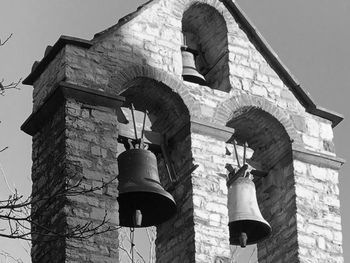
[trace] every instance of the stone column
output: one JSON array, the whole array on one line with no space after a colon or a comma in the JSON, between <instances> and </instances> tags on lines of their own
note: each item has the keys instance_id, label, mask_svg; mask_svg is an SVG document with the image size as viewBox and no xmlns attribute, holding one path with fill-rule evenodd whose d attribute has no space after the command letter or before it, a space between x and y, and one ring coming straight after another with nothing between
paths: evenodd
<instances>
[{"instance_id":1,"label":"stone column","mask_svg":"<svg viewBox=\"0 0 350 263\"><path fill-rule=\"evenodd\" d=\"M55 90L45 101L39 109L31 115L22 127L24 131L33 136L33 167L32 172L33 190L32 228L33 232L32 263L47 262L116 262L118 258L118 231L110 231L98 235L88 231L101 224L97 232L105 230L109 227L116 230L119 219L117 198L118 194L117 183L116 177L118 173L116 155L118 150L117 146L118 131L116 111L123 101L122 97L114 96L85 88L65 83L60 83Z\"/></svg>"},{"instance_id":2,"label":"stone column","mask_svg":"<svg viewBox=\"0 0 350 263\"><path fill-rule=\"evenodd\" d=\"M298 235L298 242L299 246L298 251L300 262L330 262L339 263L343 262L341 222L338 180L338 170L345 161L337 157L294 148L293 155L293 161L295 181L296 207L296 219Z\"/></svg>"},{"instance_id":3,"label":"stone column","mask_svg":"<svg viewBox=\"0 0 350 263\"><path fill-rule=\"evenodd\" d=\"M230 251L229 244L227 198L226 173L225 165L227 161L225 143L233 134L233 129L222 126L216 126L200 121L192 120L185 136L171 139L177 143L170 148L172 160L177 171L177 180L173 185L173 194L178 206L178 212L174 218L158 227L157 250L157 262L230 262Z\"/></svg>"}]
</instances>

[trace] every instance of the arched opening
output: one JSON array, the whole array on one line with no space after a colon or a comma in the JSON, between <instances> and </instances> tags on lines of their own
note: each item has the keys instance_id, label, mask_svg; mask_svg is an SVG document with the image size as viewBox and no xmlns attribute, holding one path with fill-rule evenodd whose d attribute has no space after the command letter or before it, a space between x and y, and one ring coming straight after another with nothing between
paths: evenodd
<instances>
[{"instance_id":1,"label":"arched opening","mask_svg":"<svg viewBox=\"0 0 350 263\"><path fill-rule=\"evenodd\" d=\"M287 246L288 240L295 237L292 236L294 232L284 226L288 224L290 228L296 228L295 219L295 213L296 206L293 197L294 190L293 189L294 181L292 161L292 155L291 140L282 124L272 115L255 106L244 106L235 111L226 125L235 129L235 138L239 144L247 143L254 152L251 158L247 160L247 163L256 169L268 172L267 177L255 177L254 180L256 188L259 207L264 218L268 221L272 228L272 235L266 240L257 244L257 256L253 254L256 249L254 246L244 249L237 248L240 259L246 259L251 258L252 262L255 262L254 258L258 258L260 262L274 262L279 258L285 258L280 254L284 251L288 251L288 248L280 248Z\"/></svg>"},{"instance_id":2,"label":"arched opening","mask_svg":"<svg viewBox=\"0 0 350 263\"><path fill-rule=\"evenodd\" d=\"M196 68L199 73L203 75L209 87L227 92L229 88L228 46L227 31L226 23L222 15L213 7L206 4L196 3L186 10L183 15L182 22L182 29L186 45L192 50L196 50L198 54L195 59Z\"/></svg>"},{"instance_id":3,"label":"arched opening","mask_svg":"<svg viewBox=\"0 0 350 263\"><path fill-rule=\"evenodd\" d=\"M126 98L125 106L127 107L132 103L136 110L144 112L146 109L149 117L148 129L161 134L165 136L165 147L173 169L176 173L174 179L169 177L167 162L163 151L158 149L154 151L157 157L159 175L162 186L166 190L174 197L177 205L177 212L173 218L157 227L156 234L157 237L153 245L155 249L152 262L165 262L170 249L169 246L182 247L183 251L190 250L194 250L193 240L193 236L187 228L175 228L176 225L190 224L190 216L187 220L185 214L192 204L189 193L183 189L191 189L191 180L175 177L181 175L182 169L189 169L186 167L191 167L192 161L190 138L189 130L180 140L173 139L181 131L186 130L190 117L189 112L181 97L167 86L163 83L146 77L139 77L133 79L123 86L123 91L119 94ZM119 242L123 242L122 238L128 238L128 234L121 232ZM179 262L185 260L187 255L179 253ZM129 260L126 256L122 257L125 251L120 251L120 260ZM184 240L180 240L187 235L191 237ZM137 126L143 125L137 122Z\"/></svg>"}]
</instances>

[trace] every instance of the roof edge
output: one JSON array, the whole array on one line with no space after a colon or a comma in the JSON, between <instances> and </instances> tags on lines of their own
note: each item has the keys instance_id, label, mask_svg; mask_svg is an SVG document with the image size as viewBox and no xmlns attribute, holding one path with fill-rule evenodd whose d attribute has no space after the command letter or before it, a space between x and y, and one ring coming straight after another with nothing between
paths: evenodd
<instances>
[{"instance_id":1,"label":"roof edge","mask_svg":"<svg viewBox=\"0 0 350 263\"><path fill-rule=\"evenodd\" d=\"M33 64L31 72L23 81L22 83L26 85L33 85L37 78L41 75L48 65L56 56L61 50L64 46L68 44L84 48L89 48L94 44L89 40L87 40L79 38L68 36L62 35L52 47L48 46L46 49L45 54L41 61L39 62L37 61Z\"/></svg>"},{"instance_id":2,"label":"roof edge","mask_svg":"<svg viewBox=\"0 0 350 263\"><path fill-rule=\"evenodd\" d=\"M286 66L282 62L267 42L252 23L247 17L246 15L238 5L230 0L221 0L226 7L231 13L237 21L242 27L242 28L258 50L262 53L264 57L270 65L290 89L293 94L294 94L301 104L305 107L306 111L312 114L326 119L332 122L332 127L336 127L344 118L341 114L326 109L318 106L314 103L309 94L304 91L301 87L299 81L294 77Z\"/></svg>"},{"instance_id":3,"label":"roof edge","mask_svg":"<svg viewBox=\"0 0 350 263\"><path fill-rule=\"evenodd\" d=\"M149 7L153 4L155 4L155 2L154 0L150 0L146 2L139 6L138 6L136 10L126 15L119 19L117 23L106 29L94 34L93 40L100 37L113 30L119 28L125 24L137 17L138 15Z\"/></svg>"}]
</instances>

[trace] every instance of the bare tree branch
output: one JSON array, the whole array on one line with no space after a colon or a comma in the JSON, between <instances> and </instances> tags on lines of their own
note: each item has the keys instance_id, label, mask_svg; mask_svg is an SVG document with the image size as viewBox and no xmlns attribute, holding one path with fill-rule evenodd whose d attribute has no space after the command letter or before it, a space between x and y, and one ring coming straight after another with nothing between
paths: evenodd
<instances>
[{"instance_id":1,"label":"bare tree branch","mask_svg":"<svg viewBox=\"0 0 350 263\"><path fill-rule=\"evenodd\" d=\"M4 95L6 90L13 89L19 89L19 85L22 80L22 78L21 77L18 81L9 83L8 84L4 84L4 80L3 78L0 82L0 95ZM11 33L3 42L0 38L0 46L4 46L10 39L13 35L13 33Z\"/></svg>"},{"instance_id":2,"label":"bare tree branch","mask_svg":"<svg viewBox=\"0 0 350 263\"><path fill-rule=\"evenodd\" d=\"M10 41L8 40L12 37L13 33L12 33L4 40L6 41L2 41L0 38L0 46L1 46L5 45L7 41Z\"/></svg>"},{"instance_id":3,"label":"bare tree branch","mask_svg":"<svg viewBox=\"0 0 350 263\"><path fill-rule=\"evenodd\" d=\"M8 84L4 85L3 82L4 84L4 80L3 78L1 82L0 83L0 95L4 95L6 90L13 89L17 89L17 90L21 89L19 87L20 82L21 84L22 78L21 78L16 82L12 82Z\"/></svg>"},{"instance_id":4,"label":"bare tree branch","mask_svg":"<svg viewBox=\"0 0 350 263\"><path fill-rule=\"evenodd\" d=\"M0 149L0 153L4 151L10 147L7 146L2 149Z\"/></svg>"},{"instance_id":5,"label":"bare tree branch","mask_svg":"<svg viewBox=\"0 0 350 263\"><path fill-rule=\"evenodd\" d=\"M13 257L12 255L6 252L1 250L0 253L0 258L2 258L2 256L5 260L5 262L11 262L7 259L10 259L11 261L12 262L23 263L23 261L21 259ZM2 260L1 262L3 262Z\"/></svg>"},{"instance_id":6,"label":"bare tree branch","mask_svg":"<svg viewBox=\"0 0 350 263\"><path fill-rule=\"evenodd\" d=\"M19 194L15 188L14 192L5 200L0 200L0 222L7 222L8 228L4 229L0 229L0 237L3 237L13 239L19 239L31 241L33 236L42 236L47 238L42 241L52 241L63 238L84 239L113 230L119 229L108 225L107 214L106 211L104 217L100 222L96 223L90 221L84 224L68 227L65 233L59 233L46 226L41 225L35 220L32 219L43 213L60 198L85 194L100 190L106 187L116 179L116 177L107 182L102 182L101 186L95 187L88 187L82 186L82 178L73 184L71 180L67 180L60 188L47 197L40 198L40 201L32 198L32 196L35 196L35 192L30 196L26 198ZM2 173L5 178L4 171ZM32 209L34 205L35 209Z\"/></svg>"}]
</instances>

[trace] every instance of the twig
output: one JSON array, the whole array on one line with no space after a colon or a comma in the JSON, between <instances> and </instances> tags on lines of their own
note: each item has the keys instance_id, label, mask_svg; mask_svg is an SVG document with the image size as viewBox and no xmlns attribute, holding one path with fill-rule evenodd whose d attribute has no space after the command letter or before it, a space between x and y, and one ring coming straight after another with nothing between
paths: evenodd
<instances>
[{"instance_id":1,"label":"twig","mask_svg":"<svg viewBox=\"0 0 350 263\"><path fill-rule=\"evenodd\" d=\"M18 87L22 80L22 78L21 78L16 82L12 82L9 84L4 85L4 83L3 85L4 80L3 78L1 82L0 83L0 95L4 95L5 91L5 90L14 89L19 89L17 90L21 89Z\"/></svg>"},{"instance_id":2,"label":"twig","mask_svg":"<svg viewBox=\"0 0 350 263\"><path fill-rule=\"evenodd\" d=\"M3 152L9 148L7 145L5 148L4 146L4 148L0 150L0 153Z\"/></svg>"},{"instance_id":3,"label":"twig","mask_svg":"<svg viewBox=\"0 0 350 263\"><path fill-rule=\"evenodd\" d=\"M252 257L256 250L256 246L255 245L254 249L251 254L249 258L249 259L248 263L252 263L251 262Z\"/></svg>"},{"instance_id":4,"label":"twig","mask_svg":"<svg viewBox=\"0 0 350 263\"><path fill-rule=\"evenodd\" d=\"M13 33L12 33L5 39L6 40L2 42L0 38L0 46L1 46L5 45L7 41L10 41L8 40L12 37Z\"/></svg>"},{"instance_id":5,"label":"twig","mask_svg":"<svg viewBox=\"0 0 350 263\"><path fill-rule=\"evenodd\" d=\"M4 171L1 162L0 164L0 171L3 177L8 189L12 194L16 194L16 191L11 189L7 180L7 177ZM7 149L9 147L5 147L4 149L0 151L1 152Z\"/></svg>"}]
</instances>

